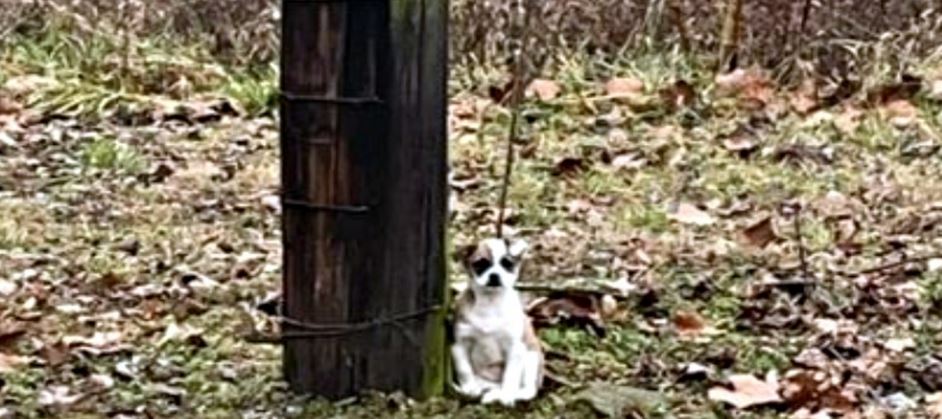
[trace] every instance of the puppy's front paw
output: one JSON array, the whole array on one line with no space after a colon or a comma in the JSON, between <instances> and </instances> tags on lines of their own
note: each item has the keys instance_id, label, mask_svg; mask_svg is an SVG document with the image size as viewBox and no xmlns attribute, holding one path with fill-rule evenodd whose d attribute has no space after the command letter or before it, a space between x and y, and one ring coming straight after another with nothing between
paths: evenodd
<instances>
[{"instance_id":1,"label":"puppy's front paw","mask_svg":"<svg viewBox=\"0 0 942 419\"><path fill-rule=\"evenodd\" d=\"M473 398L480 397L483 391L483 387L475 380L469 380L469 381L462 383L459 385L452 384L455 391L462 395L466 397Z\"/></svg>"},{"instance_id":2,"label":"puppy's front paw","mask_svg":"<svg viewBox=\"0 0 942 419\"><path fill-rule=\"evenodd\" d=\"M485 392L482 398L482 404L490 404L496 402L508 407L512 407L515 403L516 399L515 394L501 390L503 389L493 389Z\"/></svg>"},{"instance_id":3,"label":"puppy's front paw","mask_svg":"<svg viewBox=\"0 0 942 419\"><path fill-rule=\"evenodd\" d=\"M529 401L535 398L537 394L537 390L534 388L525 388L518 391L515 396L516 400L521 401Z\"/></svg>"}]
</instances>

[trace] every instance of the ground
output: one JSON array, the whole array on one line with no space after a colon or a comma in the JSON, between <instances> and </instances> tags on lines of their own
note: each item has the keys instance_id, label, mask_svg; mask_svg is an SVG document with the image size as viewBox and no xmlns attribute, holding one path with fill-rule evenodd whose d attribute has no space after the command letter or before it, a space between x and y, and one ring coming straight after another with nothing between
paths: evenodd
<instances>
[{"instance_id":1,"label":"ground","mask_svg":"<svg viewBox=\"0 0 942 419\"><path fill-rule=\"evenodd\" d=\"M917 79L900 85L898 73L873 71L848 95L827 85L777 83L756 69L715 77L698 57L668 52L630 52L614 57L569 56L557 70L530 85L510 194L509 233L531 241L524 279L533 305L548 352L552 383L538 400L512 409L479 406L444 397L418 403L397 395L371 395L334 404L292 396L281 380L279 347L247 342L245 334L272 326L265 309L279 289L281 253L279 232L277 119L273 107L277 72L271 67L234 69L160 43L143 45L123 62L110 44L69 44L68 36L7 43L0 55L0 394L0 417L378 417L584 417L589 414L658 417L771 417L833 412L859 417L924 416L942 413L942 353L939 349L942 308L942 154L941 66L930 58L914 60L905 69ZM450 88L451 241L462 246L492 233L510 111L492 101L487 87L501 85L501 73L455 67ZM464 281L462 271L453 269L451 281Z\"/></svg>"}]
</instances>

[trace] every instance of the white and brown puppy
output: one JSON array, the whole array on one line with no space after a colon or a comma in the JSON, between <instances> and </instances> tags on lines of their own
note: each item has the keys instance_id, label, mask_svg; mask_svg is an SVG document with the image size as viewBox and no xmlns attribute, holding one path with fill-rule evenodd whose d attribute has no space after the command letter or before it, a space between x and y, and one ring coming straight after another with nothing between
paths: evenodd
<instances>
[{"instance_id":1,"label":"white and brown puppy","mask_svg":"<svg viewBox=\"0 0 942 419\"><path fill-rule=\"evenodd\" d=\"M517 401L531 400L536 396L543 380L543 355L540 343L535 334L518 292L513 288L520 271L521 259L529 246L522 240L511 242L499 239L486 239L470 252L465 259L465 265L471 276L468 287L457 298L454 328L454 342L451 348L457 381L456 391L465 396L475 398L480 397L483 403L499 402L510 407Z\"/></svg>"}]
</instances>

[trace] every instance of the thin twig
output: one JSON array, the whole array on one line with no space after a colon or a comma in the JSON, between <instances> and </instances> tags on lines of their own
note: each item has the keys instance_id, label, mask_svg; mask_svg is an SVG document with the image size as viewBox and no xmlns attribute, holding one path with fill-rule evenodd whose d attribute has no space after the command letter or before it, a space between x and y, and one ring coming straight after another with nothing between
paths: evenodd
<instances>
[{"instance_id":1,"label":"thin twig","mask_svg":"<svg viewBox=\"0 0 942 419\"><path fill-rule=\"evenodd\" d=\"M851 274L853 276L865 275L878 273L904 266L909 263L913 263L924 262L933 259L942 258L942 253L931 254L912 258L905 258L902 260L880 265Z\"/></svg>"},{"instance_id":2,"label":"thin twig","mask_svg":"<svg viewBox=\"0 0 942 419\"><path fill-rule=\"evenodd\" d=\"M527 0L520 0L518 13L522 13L523 27L521 28L517 46L514 52L513 82L510 100L511 118L506 146L505 167L502 180L496 229L497 238L503 238L503 228L509 187L514 160L514 142L517 141L520 107L523 97L525 80L524 75L524 50L527 46L529 29L529 12L525 6Z\"/></svg>"},{"instance_id":3,"label":"thin twig","mask_svg":"<svg viewBox=\"0 0 942 419\"><path fill-rule=\"evenodd\" d=\"M811 276L810 277L806 256L806 251L803 240L801 225L801 207L796 205L796 210L794 216L794 225L797 241L799 253L799 257L802 274L805 280L810 280Z\"/></svg>"},{"instance_id":4,"label":"thin twig","mask_svg":"<svg viewBox=\"0 0 942 419\"><path fill-rule=\"evenodd\" d=\"M585 287L563 286L528 284L516 284L514 287L517 291L549 294L553 293L578 294L612 295L612 291L607 291L599 287Z\"/></svg>"}]
</instances>

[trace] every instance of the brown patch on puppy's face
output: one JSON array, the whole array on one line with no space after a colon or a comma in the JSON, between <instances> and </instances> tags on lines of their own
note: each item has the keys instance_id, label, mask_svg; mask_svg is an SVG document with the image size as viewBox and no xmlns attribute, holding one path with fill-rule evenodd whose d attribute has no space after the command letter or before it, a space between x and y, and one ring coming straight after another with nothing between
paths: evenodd
<instances>
[{"instance_id":1,"label":"brown patch on puppy's face","mask_svg":"<svg viewBox=\"0 0 942 419\"><path fill-rule=\"evenodd\" d=\"M527 245L521 241L511 243L505 240L497 239L486 239L471 251L466 259L465 264L472 277L472 287L494 290L506 287L512 287L517 280L520 262Z\"/></svg>"}]
</instances>

